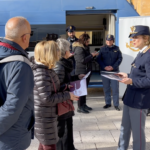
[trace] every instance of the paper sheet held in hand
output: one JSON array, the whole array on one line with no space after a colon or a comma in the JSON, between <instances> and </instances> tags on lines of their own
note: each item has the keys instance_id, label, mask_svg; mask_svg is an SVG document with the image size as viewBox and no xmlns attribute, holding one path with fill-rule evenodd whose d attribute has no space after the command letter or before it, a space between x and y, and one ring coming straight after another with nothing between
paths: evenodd
<instances>
[{"instance_id":1,"label":"paper sheet held in hand","mask_svg":"<svg viewBox=\"0 0 150 150\"><path fill-rule=\"evenodd\" d=\"M109 72L105 71L107 72L103 71L102 70L101 75L112 80L122 81L121 80L123 79L115 74L119 73L117 72Z\"/></svg>"},{"instance_id":2,"label":"paper sheet held in hand","mask_svg":"<svg viewBox=\"0 0 150 150\"><path fill-rule=\"evenodd\" d=\"M81 80L73 81L75 82L70 82L70 86L71 85L74 87L70 88L70 92L71 92L75 93L73 94L77 96L82 96L87 95L87 86L86 79L90 74L92 72L88 72Z\"/></svg>"}]
</instances>

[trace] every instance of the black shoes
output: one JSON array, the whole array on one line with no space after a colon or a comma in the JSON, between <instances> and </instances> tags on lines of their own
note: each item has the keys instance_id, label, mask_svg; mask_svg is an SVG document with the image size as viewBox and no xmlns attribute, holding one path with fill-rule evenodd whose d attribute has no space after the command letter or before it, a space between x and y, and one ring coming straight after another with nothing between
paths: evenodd
<instances>
[{"instance_id":1,"label":"black shoes","mask_svg":"<svg viewBox=\"0 0 150 150\"><path fill-rule=\"evenodd\" d=\"M102 108L106 109L112 106L109 104L107 104ZM120 108L118 106L114 106L114 108L118 111L120 111Z\"/></svg>"},{"instance_id":2,"label":"black shoes","mask_svg":"<svg viewBox=\"0 0 150 150\"><path fill-rule=\"evenodd\" d=\"M147 115L148 117L150 113L150 109L148 109Z\"/></svg>"},{"instance_id":3,"label":"black shoes","mask_svg":"<svg viewBox=\"0 0 150 150\"><path fill-rule=\"evenodd\" d=\"M88 107L85 103L84 108L85 109L89 111L93 110L92 109L91 107Z\"/></svg>"},{"instance_id":4,"label":"black shoes","mask_svg":"<svg viewBox=\"0 0 150 150\"><path fill-rule=\"evenodd\" d=\"M114 108L118 111L120 111L120 108L118 106L114 106Z\"/></svg>"},{"instance_id":5,"label":"black shoes","mask_svg":"<svg viewBox=\"0 0 150 150\"><path fill-rule=\"evenodd\" d=\"M87 110L82 106L83 107L78 108L77 111L78 112L80 113L84 113L88 114L90 112Z\"/></svg>"},{"instance_id":6,"label":"black shoes","mask_svg":"<svg viewBox=\"0 0 150 150\"><path fill-rule=\"evenodd\" d=\"M92 108L90 106L89 108L86 104L84 105L76 110L78 111L76 112L83 113L90 113L88 112L92 110Z\"/></svg>"},{"instance_id":7,"label":"black shoes","mask_svg":"<svg viewBox=\"0 0 150 150\"><path fill-rule=\"evenodd\" d=\"M106 109L110 107L111 107L111 105L107 104L102 108Z\"/></svg>"}]
</instances>

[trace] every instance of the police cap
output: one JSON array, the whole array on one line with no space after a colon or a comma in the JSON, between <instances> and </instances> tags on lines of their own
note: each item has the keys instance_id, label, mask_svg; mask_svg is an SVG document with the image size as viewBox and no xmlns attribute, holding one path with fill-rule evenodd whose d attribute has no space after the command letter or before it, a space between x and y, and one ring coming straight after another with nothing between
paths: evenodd
<instances>
[{"instance_id":1,"label":"police cap","mask_svg":"<svg viewBox=\"0 0 150 150\"><path fill-rule=\"evenodd\" d=\"M149 27L147 26L139 25L135 25L137 26L133 26L131 27L131 31L129 37L129 38L140 35L150 35Z\"/></svg>"},{"instance_id":2,"label":"police cap","mask_svg":"<svg viewBox=\"0 0 150 150\"><path fill-rule=\"evenodd\" d=\"M66 32L74 32L76 30L75 26L71 25L66 28Z\"/></svg>"},{"instance_id":3,"label":"police cap","mask_svg":"<svg viewBox=\"0 0 150 150\"><path fill-rule=\"evenodd\" d=\"M110 34L108 34L106 38L107 41L109 41L113 40L114 42L114 36Z\"/></svg>"}]
</instances>

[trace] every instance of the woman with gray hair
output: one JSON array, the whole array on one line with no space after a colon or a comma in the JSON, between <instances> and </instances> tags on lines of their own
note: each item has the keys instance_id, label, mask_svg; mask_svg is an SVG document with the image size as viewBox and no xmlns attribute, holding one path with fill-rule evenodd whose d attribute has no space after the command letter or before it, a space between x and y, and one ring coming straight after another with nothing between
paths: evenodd
<instances>
[{"instance_id":1,"label":"woman with gray hair","mask_svg":"<svg viewBox=\"0 0 150 150\"><path fill-rule=\"evenodd\" d=\"M84 77L84 74L73 76L70 75L70 74L73 69L73 65L72 61L68 59L71 56L70 51L70 43L66 40L61 38L56 41L60 50L61 55L61 59L57 63L55 68L54 69L59 78L61 87L60 89L64 91L70 91L70 89L72 86L70 84L71 81L73 81L81 79ZM60 139L59 140L57 144L57 149L60 150L76 150L73 143L73 121L72 116L74 116L74 111L73 109L68 112L64 114L59 116L58 119L58 135ZM68 104L69 106L69 103L65 103L65 105Z\"/></svg>"}]
</instances>

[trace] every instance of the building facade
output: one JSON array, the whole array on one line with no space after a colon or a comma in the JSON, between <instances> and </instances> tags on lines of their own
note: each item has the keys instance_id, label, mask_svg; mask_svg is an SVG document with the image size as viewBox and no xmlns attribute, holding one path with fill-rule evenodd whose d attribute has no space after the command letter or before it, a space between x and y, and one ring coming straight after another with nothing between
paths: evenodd
<instances>
[{"instance_id":1,"label":"building facade","mask_svg":"<svg viewBox=\"0 0 150 150\"><path fill-rule=\"evenodd\" d=\"M128 2L132 4L135 10L138 12L140 16L150 16L150 0L128 0Z\"/></svg>"},{"instance_id":2,"label":"building facade","mask_svg":"<svg viewBox=\"0 0 150 150\"><path fill-rule=\"evenodd\" d=\"M30 22L31 26L31 30L33 31L33 35L30 40L30 44L28 49L30 56L34 54L34 47L37 42L45 39L48 37L57 36L55 37L67 38L66 27L73 24L76 28L76 36L78 36L85 32L90 35L90 51L92 52L98 49L99 50L101 46L105 44L106 34L113 34L115 37L115 44L119 46L119 18L122 17L139 16L139 15L130 3L127 2L127 0L76 0L78 1L72 0L0 0L0 37L5 37L5 25L8 19L17 16L22 16L26 18ZM93 60L92 67L93 67L90 87L102 87L102 82L101 84L99 65Z\"/></svg>"},{"instance_id":3,"label":"building facade","mask_svg":"<svg viewBox=\"0 0 150 150\"><path fill-rule=\"evenodd\" d=\"M76 17L79 24L80 23L84 25L76 25L78 30L82 31L87 30L105 30L104 37L108 33L113 33L116 38L116 43L118 46L118 33L119 17L139 16L139 15L134 9L131 4L126 1L128 0L80 0L79 2L71 0L14 0L16 1L8 0L0 0L0 37L5 35L4 30L5 23L12 17L17 16L22 16L26 18L30 22L33 32L34 30L34 35L31 39L31 41L38 40L42 40L46 35L46 33L53 33L57 34L61 37L64 37L66 35L65 30L66 26L71 22L71 18ZM99 22L95 22L95 25L92 25L92 29L89 24L89 26L85 29L88 24L92 23L92 19L97 18L95 17L99 18ZM84 15L100 15L98 16L91 17L93 16L88 17L89 21ZM77 17L82 15L83 17ZM83 22L83 18L85 19ZM105 18L105 22L103 18Z\"/></svg>"}]
</instances>

